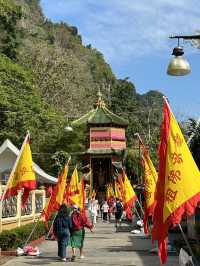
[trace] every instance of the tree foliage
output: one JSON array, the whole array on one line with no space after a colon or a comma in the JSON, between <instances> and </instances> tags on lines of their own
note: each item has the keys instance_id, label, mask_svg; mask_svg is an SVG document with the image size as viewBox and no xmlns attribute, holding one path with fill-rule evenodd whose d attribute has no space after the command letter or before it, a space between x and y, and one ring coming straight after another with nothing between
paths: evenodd
<instances>
[{"instance_id":1,"label":"tree foliage","mask_svg":"<svg viewBox=\"0 0 200 266\"><path fill-rule=\"evenodd\" d=\"M17 5L15 5L13 1L9 0L0 0L0 22L1 20L0 27L0 52L1 52L5 53L8 57L12 58L16 58L16 51L19 44L19 31L17 27L17 23L19 19L20 19L22 15L21 8Z\"/></svg>"},{"instance_id":2,"label":"tree foliage","mask_svg":"<svg viewBox=\"0 0 200 266\"><path fill-rule=\"evenodd\" d=\"M200 169L200 126L199 122L192 118L191 117L188 121L188 126L186 130L186 133L189 138L189 143L188 143L192 154L195 161L199 169Z\"/></svg>"},{"instance_id":3,"label":"tree foliage","mask_svg":"<svg viewBox=\"0 0 200 266\"><path fill-rule=\"evenodd\" d=\"M106 103L111 110L129 121L127 132L128 147L131 151L133 146L138 146L133 133L139 132L149 147L152 147L155 155L155 149L158 143L159 127L161 116L161 108L162 96L159 92L151 91L143 95L137 93L133 83L128 80L128 78L117 80L110 66L106 63L102 54L90 45L84 46L77 28L66 23L53 23L43 16L38 0L0 0L0 18L2 22L0 26L0 133L0 143L8 138L19 147L27 130L31 130L33 155L34 160L51 173L56 175L62 164L60 157L63 153L73 154L74 160L73 165L81 158L78 154L86 149L88 142L88 129L83 127L76 129L72 132L65 132L64 128L68 120L76 119L93 108L97 92L100 87ZM135 172L130 168L136 168L136 153L127 155L127 165L129 173Z\"/></svg>"}]
</instances>

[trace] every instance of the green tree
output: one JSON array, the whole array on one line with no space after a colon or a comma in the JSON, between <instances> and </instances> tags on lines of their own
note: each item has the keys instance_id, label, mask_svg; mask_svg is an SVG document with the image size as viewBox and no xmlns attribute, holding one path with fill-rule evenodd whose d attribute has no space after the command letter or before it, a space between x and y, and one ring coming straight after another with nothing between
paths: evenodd
<instances>
[{"instance_id":1,"label":"green tree","mask_svg":"<svg viewBox=\"0 0 200 266\"><path fill-rule=\"evenodd\" d=\"M20 33L18 28L17 27L17 23L22 16L21 8L19 6L15 5L13 1L11 0L0 0L0 22L1 20L0 27L0 52L5 53L8 57L13 58L15 59L17 54L17 48L19 44L20 37Z\"/></svg>"},{"instance_id":2,"label":"green tree","mask_svg":"<svg viewBox=\"0 0 200 266\"><path fill-rule=\"evenodd\" d=\"M189 138L189 140L188 144L194 159L199 169L200 169L200 123L194 119L192 118L191 117L188 121L188 126L186 130L186 133Z\"/></svg>"}]
</instances>

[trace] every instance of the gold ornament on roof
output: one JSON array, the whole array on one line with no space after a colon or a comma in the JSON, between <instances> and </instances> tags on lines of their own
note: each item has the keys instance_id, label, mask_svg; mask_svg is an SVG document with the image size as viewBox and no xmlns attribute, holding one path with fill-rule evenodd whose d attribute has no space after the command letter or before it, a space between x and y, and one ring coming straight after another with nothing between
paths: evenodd
<instances>
[{"instance_id":1,"label":"gold ornament on roof","mask_svg":"<svg viewBox=\"0 0 200 266\"><path fill-rule=\"evenodd\" d=\"M102 98L102 94L99 88L97 95L98 96L98 100L96 104L98 107L105 107L105 103L103 99Z\"/></svg>"}]
</instances>

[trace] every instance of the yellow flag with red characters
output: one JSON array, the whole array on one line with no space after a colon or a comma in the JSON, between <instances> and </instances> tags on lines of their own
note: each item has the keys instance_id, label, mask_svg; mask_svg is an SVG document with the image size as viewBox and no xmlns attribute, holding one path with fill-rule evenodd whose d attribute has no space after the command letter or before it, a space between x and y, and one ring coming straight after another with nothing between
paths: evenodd
<instances>
[{"instance_id":1,"label":"yellow flag with red characters","mask_svg":"<svg viewBox=\"0 0 200 266\"><path fill-rule=\"evenodd\" d=\"M71 203L77 205L80 210L84 210L85 208L85 198L84 183L84 179L82 176L82 178L78 185L78 191L80 191L76 194L72 196L70 196L70 199Z\"/></svg>"},{"instance_id":2,"label":"yellow flag with red characters","mask_svg":"<svg viewBox=\"0 0 200 266\"><path fill-rule=\"evenodd\" d=\"M106 189L106 197L107 201L108 201L114 198L115 194L113 189L113 185L111 184L107 184Z\"/></svg>"},{"instance_id":3,"label":"yellow flag with red characters","mask_svg":"<svg viewBox=\"0 0 200 266\"><path fill-rule=\"evenodd\" d=\"M64 167L64 169L58 181L58 187L56 196L55 200L57 205L60 206L62 205L64 198L64 194L66 189L67 181L68 168L68 164L67 163Z\"/></svg>"},{"instance_id":4,"label":"yellow flag with red characters","mask_svg":"<svg viewBox=\"0 0 200 266\"><path fill-rule=\"evenodd\" d=\"M19 190L23 189L22 203L23 207L28 198L29 194L30 191L35 189L36 187L36 180L35 173L33 169L33 164L31 151L29 143L30 137L28 133L24 141L21 149L9 178L8 180L7 187L6 191L2 197L2 199L5 199L11 196L17 195L18 191Z\"/></svg>"},{"instance_id":5,"label":"yellow flag with red characters","mask_svg":"<svg viewBox=\"0 0 200 266\"><path fill-rule=\"evenodd\" d=\"M149 153L147 149L145 147L143 143L141 143L142 153L142 163L144 170L144 194L145 198L144 211L144 231L147 235L148 234L148 230L147 221L149 216L153 216L155 204L155 197L156 185L158 177L158 175L154 166L149 155Z\"/></svg>"},{"instance_id":6,"label":"yellow flag with red characters","mask_svg":"<svg viewBox=\"0 0 200 266\"><path fill-rule=\"evenodd\" d=\"M165 98L163 110L164 114L161 132L161 140L159 150L159 176L156 189L156 205L154 211L153 227L152 236L153 240L158 240L158 245L159 255L162 263L165 263L167 256L166 240L169 226L173 225L174 226L180 222L183 214L190 215L194 213L198 202L200 201L200 173L196 164L184 139L183 135L166 99Z\"/></svg>"},{"instance_id":7,"label":"yellow flag with red characters","mask_svg":"<svg viewBox=\"0 0 200 266\"><path fill-rule=\"evenodd\" d=\"M124 192L123 190L124 194L124 204L127 204L130 200L131 202L133 198L137 198L137 197L133 188L126 174L124 174Z\"/></svg>"},{"instance_id":8,"label":"yellow flag with red characters","mask_svg":"<svg viewBox=\"0 0 200 266\"><path fill-rule=\"evenodd\" d=\"M137 199L137 197L133 188L128 178L124 172L123 192L123 200L124 208L126 212L126 216L128 220L132 220L132 209L134 204Z\"/></svg>"},{"instance_id":9,"label":"yellow flag with red characters","mask_svg":"<svg viewBox=\"0 0 200 266\"><path fill-rule=\"evenodd\" d=\"M71 196L79 193L79 180L77 168L76 166L75 168L71 177L71 178L68 189L69 196Z\"/></svg>"},{"instance_id":10,"label":"yellow flag with red characters","mask_svg":"<svg viewBox=\"0 0 200 266\"><path fill-rule=\"evenodd\" d=\"M117 182L116 180L115 182L115 198L117 198L121 200L122 200L122 192L120 190L120 186Z\"/></svg>"},{"instance_id":11,"label":"yellow flag with red characters","mask_svg":"<svg viewBox=\"0 0 200 266\"><path fill-rule=\"evenodd\" d=\"M48 221L50 217L53 212L57 211L64 202L65 198L64 199L67 182L67 179L69 160L68 163L65 165L63 170L58 177L58 180L56 185L54 187L51 196L47 202L43 210L42 215L44 218L46 223Z\"/></svg>"}]
</instances>

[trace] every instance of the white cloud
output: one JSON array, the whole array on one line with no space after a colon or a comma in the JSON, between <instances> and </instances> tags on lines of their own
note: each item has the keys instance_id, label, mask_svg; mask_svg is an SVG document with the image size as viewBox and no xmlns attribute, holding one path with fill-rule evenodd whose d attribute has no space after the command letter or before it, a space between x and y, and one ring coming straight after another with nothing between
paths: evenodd
<instances>
[{"instance_id":1,"label":"white cloud","mask_svg":"<svg viewBox=\"0 0 200 266\"><path fill-rule=\"evenodd\" d=\"M181 33L192 34L200 27L200 0L102 0L98 1L90 0L56 0L42 0L41 2L45 9L45 14L57 20L61 19L77 26L82 35L84 43L90 43L95 47L104 53L109 62L113 64L119 63L119 57L122 62L128 61L132 57L140 57L144 55L169 52L169 46L172 47L175 43L168 40L168 35Z\"/></svg>"}]
</instances>

